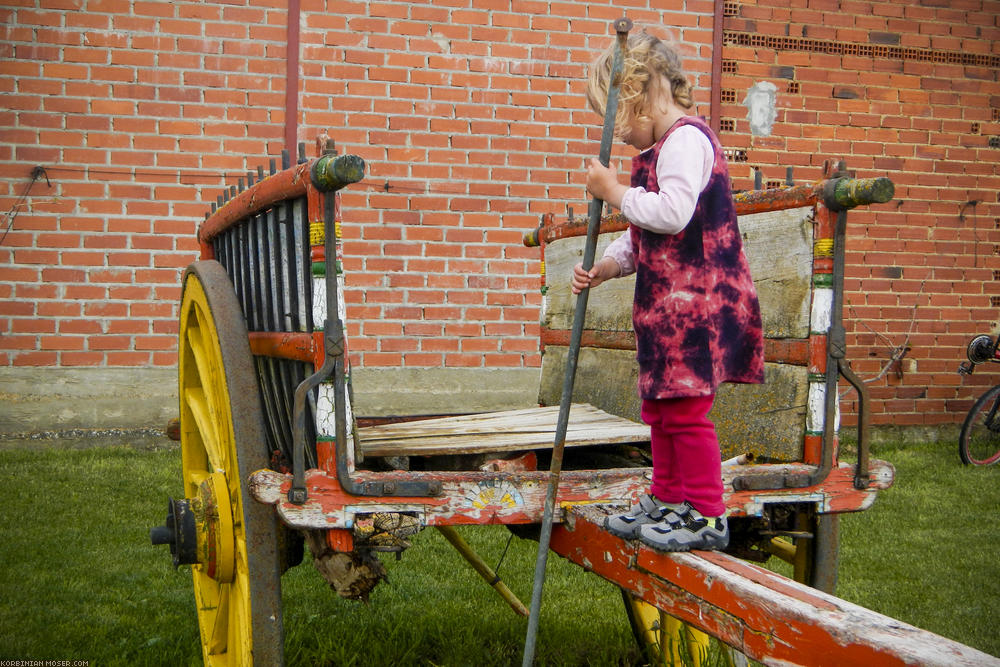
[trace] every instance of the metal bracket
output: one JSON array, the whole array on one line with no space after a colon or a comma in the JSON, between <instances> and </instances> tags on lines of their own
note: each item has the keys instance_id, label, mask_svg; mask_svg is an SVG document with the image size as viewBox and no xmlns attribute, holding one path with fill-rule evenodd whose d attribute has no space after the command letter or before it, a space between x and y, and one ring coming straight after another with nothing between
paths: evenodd
<instances>
[{"instance_id":1,"label":"metal bracket","mask_svg":"<svg viewBox=\"0 0 1000 667\"><path fill-rule=\"evenodd\" d=\"M359 181L364 177L364 161L359 157L351 155L337 156L331 152L319 158L310 169L312 181L324 194L325 268L327 320L324 324L324 364L319 370L300 384L295 392L293 411L293 482L288 494L289 503L303 505L309 497L305 483L306 400L309 393L332 376L334 386L335 460L337 480L346 493L359 496L395 496L424 497L440 495L442 488L439 481L359 481L352 478L347 453L346 387L344 325L339 316L339 297L337 279L337 257L335 219L335 191L351 183Z\"/></svg>"},{"instance_id":2,"label":"metal bracket","mask_svg":"<svg viewBox=\"0 0 1000 667\"><path fill-rule=\"evenodd\" d=\"M843 322L843 287L845 270L846 223L847 211L856 206L890 201L894 193L894 185L888 178L854 179L842 160L837 166L837 170L823 186L823 205L837 214L834 231L832 282L834 295L830 325L827 335L827 358L825 384L824 425L819 467L804 479L789 479L772 476L773 486L767 486L766 478L738 477L733 480L734 490L756 490L806 487L821 483L828 475L833 466L834 448L833 424L836 418L838 381L842 375L858 392L858 458L854 486L860 490L868 487L870 480L868 468L869 450L868 436L869 412L869 396L865 386L846 363L846 332Z\"/></svg>"}]
</instances>

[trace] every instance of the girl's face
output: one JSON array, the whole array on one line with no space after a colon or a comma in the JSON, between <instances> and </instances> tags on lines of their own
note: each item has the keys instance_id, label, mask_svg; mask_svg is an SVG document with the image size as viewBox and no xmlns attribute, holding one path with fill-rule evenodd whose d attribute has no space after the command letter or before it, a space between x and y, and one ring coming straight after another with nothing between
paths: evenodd
<instances>
[{"instance_id":1,"label":"girl's face","mask_svg":"<svg viewBox=\"0 0 1000 667\"><path fill-rule=\"evenodd\" d=\"M623 141L627 144L641 151L653 145L656 140L653 119L647 115L633 117L630 121L622 137Z\"/></svg>"},{"instance_id":2,"label":"girl's face","mask_svg":"<svg viewBox=\"0 0 1000 667\"><path fill-rule=\"evenodd\" d=\"M666 132L676 120L685 115L686 111L675 102L672 95L669 82L665 79L661 79L659 85L653 88L652 98L644 111L636 114L629 120L622 136L623 142L641 151L654 145Z\"/></svg>"}]
</instances>

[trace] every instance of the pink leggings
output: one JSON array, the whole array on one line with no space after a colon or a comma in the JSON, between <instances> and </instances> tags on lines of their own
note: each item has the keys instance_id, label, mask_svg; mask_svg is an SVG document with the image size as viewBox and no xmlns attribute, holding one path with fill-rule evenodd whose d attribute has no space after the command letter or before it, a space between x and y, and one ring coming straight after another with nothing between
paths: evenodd
<instances>
[{"instance_id":1,"label":"pink leggings","mask_svg":"<svg viewBox=\"0 0 1000 667\"><path fill-rule=\"evenodd\" d=\"M663 502L678 503L687 501L704 516L721 516L725 511L721 473L721 455L714 424L706 417L714 401L714 396L665 399L643 399L640 418L651 427L651 444L653 464L652 493Z\"/></svg>"}]
</instances>

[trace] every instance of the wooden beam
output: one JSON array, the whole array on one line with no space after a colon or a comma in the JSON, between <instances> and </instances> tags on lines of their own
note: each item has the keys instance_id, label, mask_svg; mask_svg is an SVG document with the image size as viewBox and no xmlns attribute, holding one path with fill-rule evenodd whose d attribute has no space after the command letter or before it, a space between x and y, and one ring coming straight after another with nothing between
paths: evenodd
<instances>
[{"instance_id":1,"label":"wooden beam","mask_svg":"<svg viewBox=\"0 0 1000 667\"><path fill-rule=\"evenodd\" d=\"M557 405L498 412L466 415L359 428L360 447L366 456L434 455L517 451L552 447L559 410ZM615 416L587 404L572 404L569 427L566 437L566 446L602 445L617 443L648 443L650 438L648 426Z\"/></svg>"},{"instance_id":2,"label":"wooden beam","mask_svg":"<svg viewBox=\"0 0 1000 667\"><path fill-rule=\"evenodd\" d=\"M626 541L609 534L601 526L607 510L597 507L578 507L568 512L565 523L554 527L550 548L573 562L597 574L661 610L712 635L751 658L769 665L821 665L856 666L919 665L929 667L1000 666L1000 659L964 645L805 586L760 567L719 552L661 554L636 541Z\"/></svg>"}]
</instances>

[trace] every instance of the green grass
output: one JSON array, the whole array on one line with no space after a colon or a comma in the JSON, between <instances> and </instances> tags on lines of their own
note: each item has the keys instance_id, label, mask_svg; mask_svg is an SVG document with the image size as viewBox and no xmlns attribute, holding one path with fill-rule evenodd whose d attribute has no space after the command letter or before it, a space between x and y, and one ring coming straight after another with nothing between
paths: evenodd
<instances>
[{"instance_id":1,"label":"green grass","mask_svg":"<svg viewBox=\"0 0 1000 667\"><path fill-rule=\"evenodd\" d=\"M174 448L145 450L117 447L76 450L0 450L0 501L3 505L0 581L0 658L89 660L91 665L200 665L196 620L189 571L174 571L165 548L149 545L148 528L162 522L168 495L179 495L179 452ZM1000 580L995 522L1000 506L999 468L966 468L949 445L880 446L874 454L897 464L897 484L880 496L872 510L842 518L842 559L839 596L999 656ZM374 590L368 605L338 599L307 561L283 577L287 661L293 665L506 665L520 662L526 626L434 530L424 530L400 561L384 556L390 578ZM537 653L539 665L626 665L638 658L616 588L553 555L549 559ZM499 570L506 583L528 604L537 543L514 538ZM493 566L499 560L510 534L501 527L463 528L462 535Z\"/></svg>"},{"instance_id":2,"label":"green grass","mask_svg":"<svg viewBox=\"0 0 1000 667\"><path fill-rule=\"evenodd\" d=\"M974 647L1000 657L1000 527L1000 466L982 467L964 466L960 461L955 443L875 446L874 456L892 462L896 468L895 486L881 494L871 510L841 517L841 561L838 596Z\"/></svg>"},{"instance_id":3,"label":"green grass","mask_svg":"<svg viewBox=\"0 0 1000 667\"><path fill-rule=\"evenodd\" d=\"M178 450L143 451L122 447L81 450L0 451L0 501L4 506L0 577L0 658L89 660L91 665L201 665L197 624L189 570L173 570L166 548L149 545L148 529L163 522L168 495L180 496ZM506 665L520 662L527 625L479 578L436 530L425 530L414 538L414 545L398 562L390 555L383 557L390 577L376 588L367 604L342 600L332 592L308 561L288 572L283 579L287 663L294 665ZM536 656L541 665L630 664L637 655L616 587L552 555L549 564ZM514 538L498 571L525 604L530 601L536 543ZM502 527L461 529L464 537L491 565L496 565L511 534Z\"/></svg>"}]
</instances>

